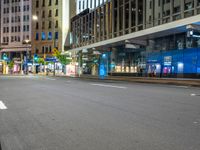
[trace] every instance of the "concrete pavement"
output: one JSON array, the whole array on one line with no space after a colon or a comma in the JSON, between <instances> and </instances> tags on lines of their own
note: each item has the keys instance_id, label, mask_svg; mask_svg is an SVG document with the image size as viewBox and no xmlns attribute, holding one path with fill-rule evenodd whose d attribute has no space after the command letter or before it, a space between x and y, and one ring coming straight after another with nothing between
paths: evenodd
<instances>
[{"instance_id":1,"label":"concrete pavement","mask_svg":"<svg viewBox=\"0 0 200 150\"><path fill-rule=\"evenodd\" d=\"M147 84L118 82L114 81L106 81L102 82L96 81L79 80L71 78L64 78L42 77L30 76L25 78L21 77L0 77L0 100L8 109L0 109L0 141L2 150L103 150L101 149L110 150L200 150L200 145L200 89L184 86Z\"/></svg>"}]
</instances>

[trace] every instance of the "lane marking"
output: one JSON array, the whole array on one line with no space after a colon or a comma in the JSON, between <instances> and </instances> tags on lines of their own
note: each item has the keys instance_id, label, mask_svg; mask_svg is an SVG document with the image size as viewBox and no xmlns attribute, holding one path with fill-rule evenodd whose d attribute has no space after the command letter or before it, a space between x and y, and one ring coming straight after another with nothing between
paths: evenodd
<instances>
[{"instance_id":1,"label":"lane marking","mask_svg":"<svg viewBox=\"0 0 200 150\"><path fill-rule=\"evenodd\" d=\"M116 86L105 84L92 84L90 85L103 87L113 88L126 89L128 88L126 87L120 86Z\"/></svg>"},{"instance_id":2,"label":"lane marking","mask_svg":"<svg viewBox=\"0 0 200 150\"><path fill-rule=\"evenodd\" d=\"M0 103L0 109L2 110L6 110L7 108L3 102L1 100Z\"/></svg>"},{"instance_id":3,"label":"lane marking","mask_svg":"<svg viewBox=\"0 0 200 150\"><path fill-rule=\"evenodd\" d=\"M55 81L56 79L51 78L47 78L45 79Z\"/></svg>"},{"instance_id":4,"label":"lane marking","mask_svg":"<svg viewBox=\"0 0 200 150\"><path fill-rule=\"evenodd\" d=\"M193 93L191 94L189 95L191 96L195 96L197 95Z\"/></svg>"},{"instance_id":5,"label":"lane marking","mask_svg":"<svg viewBox=\"0 0 200 150\"><path fill-rule=\"evenodd\" d=\"M174 87L181 88L190 88L187 86L176 86Z\"/></svg>"},{"instance_id":6,"label":"lane marking","mask_svg":"<svg viewBox=\"0 0 200 150\"><path fill-rule=\"evenodd\" d=\"M189 95L193 97L196 96L200 96L200 94L197 94L193 93Z\"/></svg>"}]
</instances>

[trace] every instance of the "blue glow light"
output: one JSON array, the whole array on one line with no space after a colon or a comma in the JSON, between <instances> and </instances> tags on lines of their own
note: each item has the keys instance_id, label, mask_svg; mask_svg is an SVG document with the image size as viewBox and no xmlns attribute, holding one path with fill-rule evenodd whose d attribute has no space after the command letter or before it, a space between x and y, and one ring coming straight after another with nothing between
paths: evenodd
<instances>
[{"instance_id":1,"label":"blue glow light","mask_svg":"<svg viewBox=\"0 0 200 150\"><path fill-rule=\"evenodd\" d=\"M102 58L106 58L108 56L106 54L102 54Z\"/></svg>"}]
</instances>

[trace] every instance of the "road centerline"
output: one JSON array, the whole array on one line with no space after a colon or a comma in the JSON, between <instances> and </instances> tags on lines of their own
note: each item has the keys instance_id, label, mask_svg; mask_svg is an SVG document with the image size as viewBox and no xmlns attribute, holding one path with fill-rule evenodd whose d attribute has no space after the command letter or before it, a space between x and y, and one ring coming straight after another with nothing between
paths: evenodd
<instances>
[{"instance_id":1,"label":"road centerline","mask_svg":"<svg viewBox=\"0 0 200 150\"><path fill-rule=\"evenodd\" d=\"M112 88L125 89L127 89L127 87L121 86L117 86L106 84L93 84L93 83L90 85L103 87Z\"/></svg>"},{"instance_id":2,"label":"road centerline","mask_svg":"<svg viewBox=\"0 0 200 150\"><path fill-rule=\"evenodd\" d=\"M5 104L1 101L0 102L0 109L2 110L6 110L7 108Z\"/></svg>"}]
</instances>

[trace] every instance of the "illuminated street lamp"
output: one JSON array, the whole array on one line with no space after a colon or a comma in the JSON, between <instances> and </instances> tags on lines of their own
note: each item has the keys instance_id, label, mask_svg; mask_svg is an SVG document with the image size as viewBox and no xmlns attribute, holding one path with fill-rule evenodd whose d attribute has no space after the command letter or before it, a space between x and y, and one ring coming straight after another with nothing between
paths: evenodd
<instances>
[{"instance_id":1,"label":"illuminated street lamp","mask_svg":"<svg viewBox=\"0 0 200 150\"><path fill-rule=\"evenodd\" d=\"M35 57L33 57L33 73L36 73L36 66L35 66ZM38 21L38 16L37 15L33 15L32 18L33 21ZM35 55L34 56L35 56Z\"/></svg>"},{"instance_id":2,"label":"illuminated street lamp","mask_svg":"<svg viewBox=\"0 0 200 150\"><path fill-rule=\"evenodd\" d=\"M35 22L36 21L38 20L38 16L34 15L33 14L32 18Z\"/></svg>"}]
</instances>

